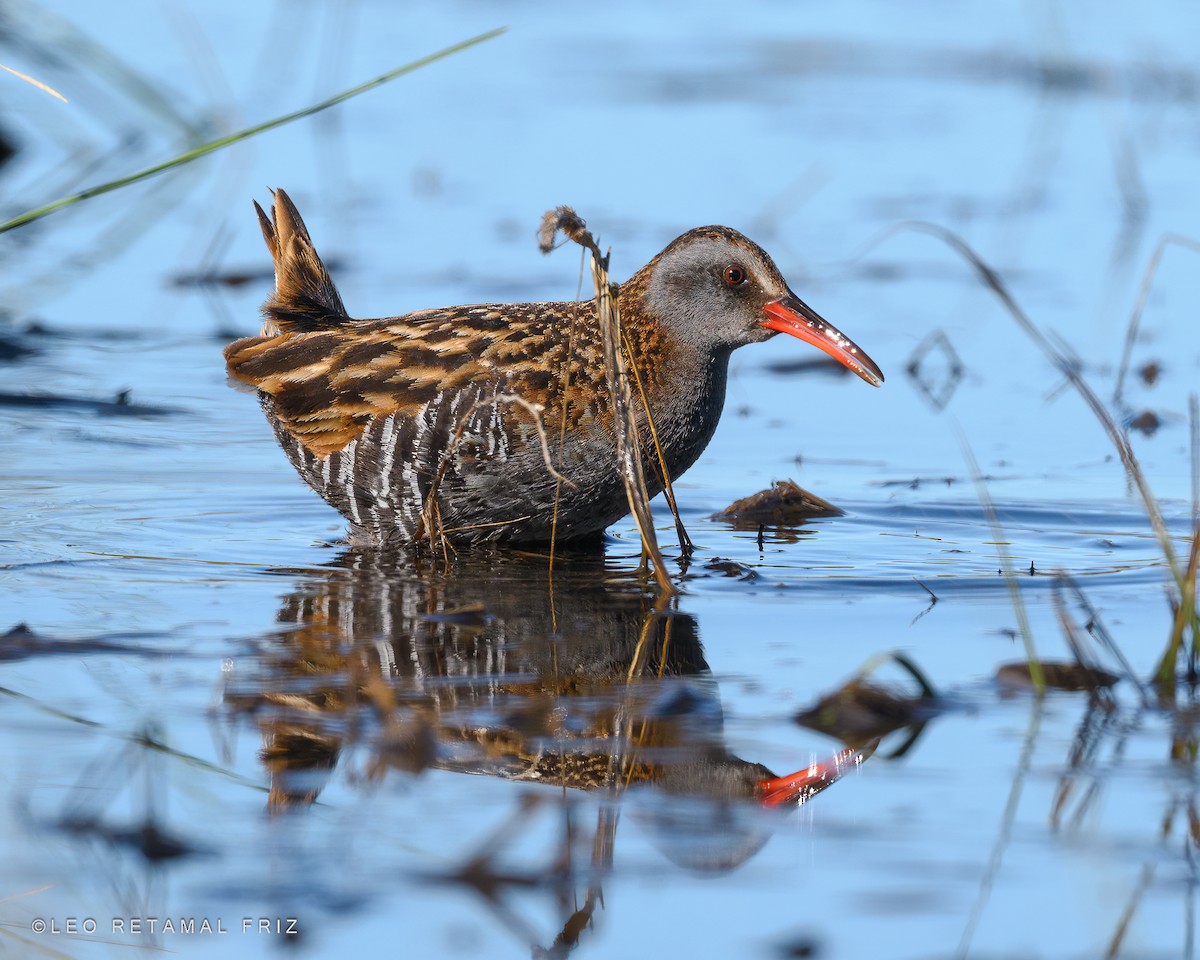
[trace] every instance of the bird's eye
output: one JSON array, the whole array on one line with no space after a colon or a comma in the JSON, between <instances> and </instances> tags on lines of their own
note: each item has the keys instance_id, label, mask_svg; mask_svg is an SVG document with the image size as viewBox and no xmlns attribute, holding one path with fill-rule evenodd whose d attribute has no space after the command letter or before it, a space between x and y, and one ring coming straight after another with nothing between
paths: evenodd
<instances>
[{"instance_id":1,"label":"bird's eye","mask_svg":"<svg viewBox=\"0 0 1200 960\"><path fill-rule=\"evenodd\" d=\"M740 264L731 264L725 268L723 275L724 282L730 287L738 287L745 283L747 279L747 272Z\"/></svg>"}]
</instances>

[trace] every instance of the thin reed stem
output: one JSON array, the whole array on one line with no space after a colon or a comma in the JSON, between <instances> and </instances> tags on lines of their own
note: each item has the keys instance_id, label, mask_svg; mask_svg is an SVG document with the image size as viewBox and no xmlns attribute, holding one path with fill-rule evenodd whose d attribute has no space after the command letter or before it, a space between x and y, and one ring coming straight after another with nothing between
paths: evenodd
<instances>
[{"instance_id":1,"label":"thin reed stem","mask_svg":"<svg viewBox=\"0 0 1200 960\"><path fill-rule=\"evenodd\" d=\"M28 224L73 204L114 191L183 165L246 139L330 108L390 81L502 34L506 28L498 28L430 54L342 92L319 103L200 145L168 160L124 177L80 191L19 215L0 224L0 234Z\"/></svg>"},{"instance_id":2,"label":"thin reed stem","mask_svg":"<svg viewBox=\"0 0 1200 960\"><path fill-rule=\"evenodd\" d=\"M968 441L960 427L956 427L961 448L976 487L978 497L997 548L997 556L1017 620L1019 633L1024 647L1032 684L1039 697L1045 693L1045 676L1035 650L1032 631L1016 577L1007 554L1003 551L1004 535L984 478Z\"/></svg>"}]
</instances>

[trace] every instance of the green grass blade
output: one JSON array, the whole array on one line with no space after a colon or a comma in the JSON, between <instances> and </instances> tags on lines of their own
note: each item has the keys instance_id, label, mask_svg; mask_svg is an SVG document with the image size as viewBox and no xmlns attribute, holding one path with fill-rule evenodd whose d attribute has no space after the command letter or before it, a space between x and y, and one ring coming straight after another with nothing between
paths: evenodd
<instances>
[{"instance_id":1,"label":"green grass blade","mask_svg":"<svg viewBox=\"0 0 1200 960\"><path fill-rule=\"evenodd\" d=\"M0 224L0 234L25 225L78 202L107 193L193 161L231 145L270 130L323 111L390 81L493 38L505 32L506 28L498 28L430 54L342 92L316 104L198 146L176 157L116 180L89 188L17 216Z\"/></svg>"}]
</instances>

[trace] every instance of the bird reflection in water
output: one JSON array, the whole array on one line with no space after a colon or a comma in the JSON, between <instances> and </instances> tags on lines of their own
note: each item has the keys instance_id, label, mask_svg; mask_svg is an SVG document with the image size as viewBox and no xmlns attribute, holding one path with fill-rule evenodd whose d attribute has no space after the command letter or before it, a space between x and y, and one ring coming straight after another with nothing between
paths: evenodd
<instances>
[{"instance_id":1,"label":"bird reflection in water","mask_svg":"<svg viewBox=\"0 0 1200 960\"><path fill-rule=\"evenodd\" d=\"M302 577L278 613L285 630L269 637L254 677L235 675L224 698L229 709L254 715L264 737L263 759L270 775L270 808L274 813L314 803L348 747L368 756L367 777L439 769L591 792L601 799L586 870L571 868L580 832L577 806L563 790L521 793L514 823L502 822L494 839L444 878L473 887L510 923L520 926L505 906L506 889L516 886L568 886L572 896L559 891L565 917L551 952L568 950L591 920L599 894L599 880L611 867L619 801L649 832L668 859L694 871L728 872L761 849L777 819L763 810L804 803L872 753L873 743L783 776L733 754L725 746L719 691L705 660L695 619L595 555L557 556L551 581L544 558L508 553L459 558L449 571L429 573L407 554L351 549L316 575ZM527 877L497 873L492 856L520 833L519 826L549 803L562 818L562 861ZM640 786L629 804L623 793Z\"/></svg>"}]
</instances>

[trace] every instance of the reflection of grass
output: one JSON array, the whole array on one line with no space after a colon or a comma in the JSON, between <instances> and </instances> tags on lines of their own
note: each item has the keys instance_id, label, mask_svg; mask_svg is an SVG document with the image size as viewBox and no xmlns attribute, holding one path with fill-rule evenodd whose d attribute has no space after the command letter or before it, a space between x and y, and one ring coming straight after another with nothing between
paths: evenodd
<instances>
[{"instance_id":1,"label":"reflection of grass","mask_svg":"<svg viewBox=\"0 0 1200 960\"><path fill-rule=\"evenodd\" d=\"M1155 681L1162 699L1173 701L1182 655L1188 664L1194 666L1200 641L1200 616L1196 604L1196 584L1197 566L1200 561L1200 510L1193 504L1194 524L1187 561L1181 564L1159 503L1153 493L1127 435L1082 375L1077 364L1038 327L1021 308L999 275L958 235L938 225L920 222L907 225L944 241L967 262L1044 354L1077 391L1102 427L1116 449L1131 484L1138 492L1177 592L1169 598L1172 615L1172 630L1155 674ZM1193 432L1193 463L1196 459L1195 426ZM1130 324L1136 323L1140 313L1139 309Z\"/></svg>"},{"instance_id":2,"label":"reflection of grass","mask_svg":"<svg viewBox=\"0 0 1200 960\"><path fill-rule=\"evenodd\" d=\"M218 775L241 785L256 789L262 789L260 784L231 770L170 746L159 737L151 736L142 731L134 734L117 733L101 722L61 709L16 690L0 686L0 698L7 698L21 702L35 710L48 716L87 728L112 734L129 742L133 747L161 753L192 768Z\"/></svg>"},{"instance_id":3,"label":"reflection of grass","mask_svg":"<svg viewBox=\"0 0 1200 960\"><path fill-rule=\"evenodd\" d=\"M1028 661L1031 681L1038 694L1044 693L1046 684L1041 664L1037 659L1032 632L1015 573L1012 568L1009 555L1004 550L1006 541L985 480L972 450L965 436L960 433L960 443L976 488L978 498L986 517L997 552L997 556L1017 620L1018 628Z\"/></svg>"},{"instance_id":4,"label":"reflection of grass","mask_svg":"<svg viewBox=\"0 0 1200 960\"><path fill-rule=\"evenodd\" d=\"M19 215L0 224L0 234L25 225L78 202L116 190L188 163L241 141L275 128L320 112L397 78L504 33L504 28L499 28L469 39L418 59L318 103L271 120L197 146L171 159L118 179L83 190Z\"/></svg>"},{"instance_id":5,"label":"reflection of grass","mask_svg":"<svg viewBox=\"0 0 1200 960\"><path fill-rule=\"evenodd\" d=\"M969 915L956 952L956 958L964 958L968 955L973 937L989 899L1012 833L1025 781L1032 766L1035 747L1039 736L1045 701L1039 699L1033 702L1028 728L1023 740L1020 758L1015 770L998 831L992 847L987 866L982 875L976 900Z\"/></svg>"}]
</instances>

